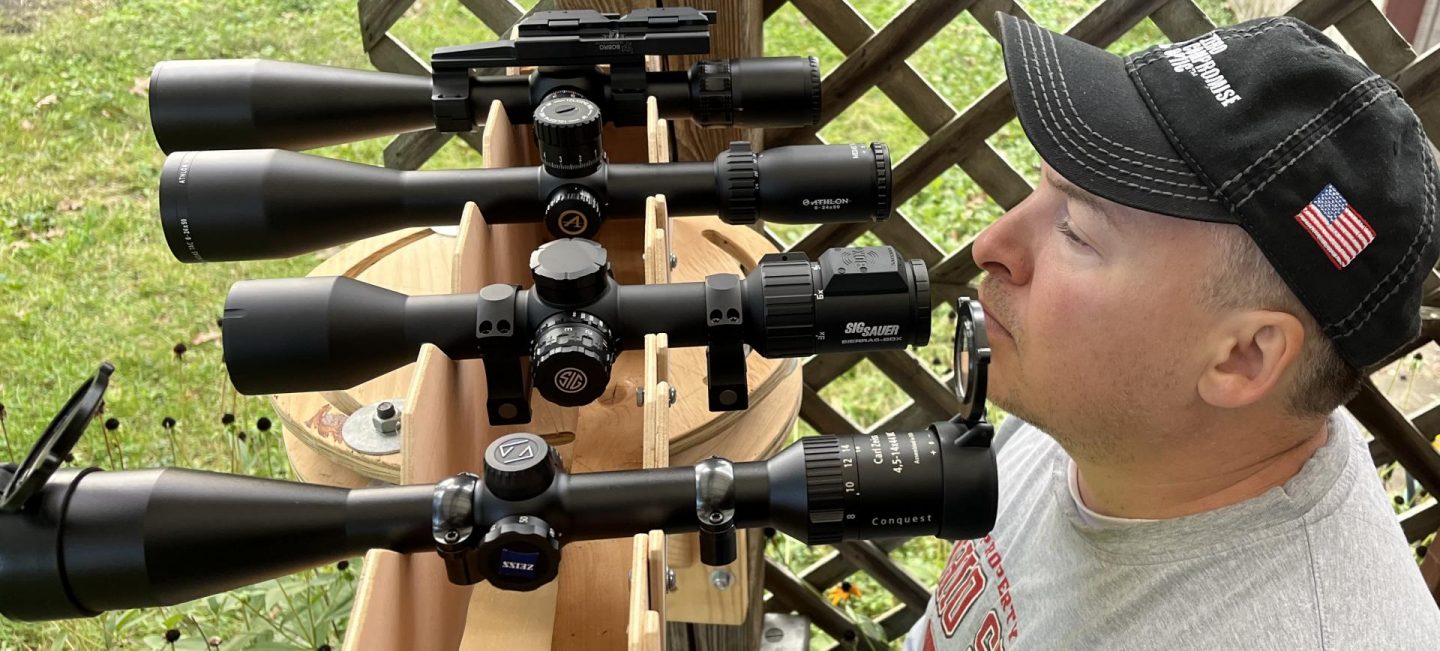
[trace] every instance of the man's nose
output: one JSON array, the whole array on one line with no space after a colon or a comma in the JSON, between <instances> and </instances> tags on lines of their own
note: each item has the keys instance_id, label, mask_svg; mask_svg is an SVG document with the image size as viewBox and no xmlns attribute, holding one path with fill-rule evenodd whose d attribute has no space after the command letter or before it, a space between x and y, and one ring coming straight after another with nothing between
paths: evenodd
<instances>
[{"instance_id":1,"label":"man's nose","mask_svg":"<svg viewBox=\"0 0 1440 651\"><path fill-rule=\"evenodd\" d=\"M1036 196L1032 195L1008 211L999 219L981 232L977 237L972 248L972 254L977 265L997 279L1008 284L1022 285L1028 283L1033 267L1034 233L1029 223L1035 220L1026 218L1028 213L1034 211Z\"/></svg>"}]
</instances>

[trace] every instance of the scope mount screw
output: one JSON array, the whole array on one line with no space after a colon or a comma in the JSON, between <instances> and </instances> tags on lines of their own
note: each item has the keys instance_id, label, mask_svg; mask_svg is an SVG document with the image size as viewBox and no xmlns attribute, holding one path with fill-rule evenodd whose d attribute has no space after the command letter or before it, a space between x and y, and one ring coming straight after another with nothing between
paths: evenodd
<instances>
[{"instance_id":1,"label":"scope mount screw","mask_svg":"<svg viewBox=\"0 0 1440 651\"><path fill-rule=\"evenodd\" d=\"M678 591L678 584L677 575L674 568L668 567L666 569L665 588L667 593L672 593Z\"/></svg>"},{"instance_id":2,"label":"scope mount screw","mask_svg":"<svg viewBox=\"0 0 1440 651\"><path fill-rule=\"evenodd\" d=\"M733 576L728 570L718 569L711 572L711 583L717 589L723 591L729 588L733 581Z\"/></svg>"}]
</instances>

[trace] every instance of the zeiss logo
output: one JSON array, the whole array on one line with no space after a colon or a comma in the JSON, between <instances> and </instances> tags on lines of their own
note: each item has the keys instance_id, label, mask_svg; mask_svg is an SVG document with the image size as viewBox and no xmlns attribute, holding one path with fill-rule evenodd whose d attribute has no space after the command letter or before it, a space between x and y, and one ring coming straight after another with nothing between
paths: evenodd
<instances>
[{"instance_id":1,"label":"zeiss logo","mask_svg":"<svg viewBox=\"0 0 1440 651\"><path fill-rule=\"evenodd\" d=\"M900 325L892 325L868 326L863 322L852 322L847 324L844 330L844 334L849 335L858 335L862 337L872 337L893 336L899 333Z\"/></svg>"},{"instance_id":2,"label":"zeiss logo","mask_svg":"<svg viewBox=\"0 0 1440 651\"><path fill-rule=\"evenodd\" d=\"M536 578L536 568L539 552L528 553L515 551L507 548L501 548L500 562L498 570L498 575L522 578Z\"/></svg>"}]
</instances>

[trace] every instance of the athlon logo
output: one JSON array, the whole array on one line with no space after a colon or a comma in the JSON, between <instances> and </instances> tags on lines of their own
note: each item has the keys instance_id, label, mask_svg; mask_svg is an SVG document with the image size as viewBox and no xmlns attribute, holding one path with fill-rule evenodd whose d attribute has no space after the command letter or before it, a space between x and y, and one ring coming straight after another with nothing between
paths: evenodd
<instances>
[{"instance_id":1,"label":"athlon logo","mask_svg":"<svg viewBox=\"0 0 1440 651\"><path fill-rule=\"evenodd\" d=\"M558 219L558 225L561 231L568 235L578 235L585 232L588 228L589 224L589 220L586 215L577 210L567 210L560 215Z\"/></svg>"},{"instance_id":2,"label":"athlon logo","mask_svg":"<svg viewBox=\"0 0 1440 651\"><path fill-rule=\"evenodd\" d=\"M844 330L844 334L849 335L858 335L862 337L874 337L893 336L899 333L900 325L892 325L867 326L865 322L851 322L847 324Z\"/></svg>"},{"instance_id":3,"label":"athlon logo","mask_svg":"<svg viewBox=\"0 0 1440 651\"><path fill-rule=\"evenodd\" d=\"M568 367L559 371L555 376L555 383L557 388L564 393L576 393L584 389L588 383L588 378L585 373L574 367Z\"/></svg>"},{"instance_id":4,"label":"athlon logo","mask_svg":"<svg viewBox=\"0 0 1440 651\"><path fill-rule=\"evenodd\" d=\"M838 209L851 203L850 198L835 198L807 199L802 200L802 206L809 208L814 208L822 210L829 210Z\"/></svg>"}]
</instances>

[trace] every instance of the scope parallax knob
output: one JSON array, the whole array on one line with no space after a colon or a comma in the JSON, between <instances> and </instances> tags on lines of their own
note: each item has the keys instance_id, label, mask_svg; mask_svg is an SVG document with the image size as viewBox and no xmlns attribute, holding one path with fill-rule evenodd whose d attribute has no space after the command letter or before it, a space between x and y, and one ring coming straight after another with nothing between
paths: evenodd
<instances>
[{"instance_id":1,"label":"scope parallax knob","mask_svg":"<svg viewBox=\"0 0 1440 651\"><path fill-rule=\"evenodd\" d=\"M549 232L557 237L568 238L591 238L598 232L603 219L599 200L585 188L578 186L568 186L554 191L544 210L544 222Z\"/></svg>"},{"instance_id":2,"label":"scope parallax knob","mask_svg":"<svg viewBox=\"0 0 1440 651\"><path fill-rule=\"evenodd\" d=\"M577 178L591 175L598 167L605 156L601 145L602 117L598 106L575 93L562 92L554 94L534 110L533 123L542 165L552 175L563 178Z\"/></svg>"},{"instance_id":3,"label":"scope parallax knob","mask_svg":"<svg viewBox=\"0 0 1440 651\"><path fill-rule=\"evenodd\" d=\"M482 561L480 570L485 579L498 588L506 590L529 591L539 588L556 578L561 558L559 542L549 524L537 517L521 515L503 518L491 526L480 545Z\"/></svg>"},{"instance_id":4,"label":"scope parallax knob","mask_svg":"<svg viewBox=\"0 0 1440 651\"><path fill-rule=\"evenodd\" d=\"M596 316L583 312L562 312L554 315L542 322L536 333L531 357L533 386L548 400L558 405L571 407L589 404L600 397L609 383L612 363L615 357L613 339L608 326Z\"/></svg>"},{"instance_id":5,"label":"scope parallax knob","mask_svg":"<svg viewBox=\"0 0 1440 651\"><path fill-rule=\"evenodd\" d=\"M596 242L580 239L560 239L546 243L533 251L529 262L535 290L542 301L550 305L567 306L577 306L591 303L605 292L610 271L606 250Z\"/></svg>"},{"instance_id":6,"label":"scope parallax knob","mask_svg":"<svg viewBox=\"0 0 1440 651\"><path fill-rule=\"evenodd\" d=\"M504 436L491 443L484 456L484 485L495 496L508 501L521 501L537 497L548 489L561 468L561 462L556 452L539 436L528 433L516 433Z\"/></svg>"}]
</instances>

